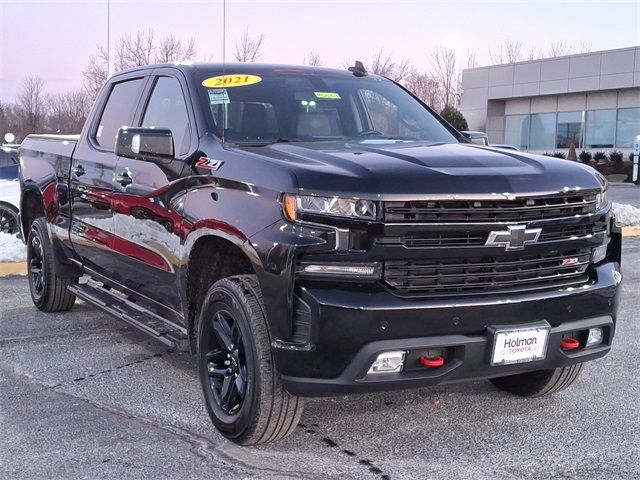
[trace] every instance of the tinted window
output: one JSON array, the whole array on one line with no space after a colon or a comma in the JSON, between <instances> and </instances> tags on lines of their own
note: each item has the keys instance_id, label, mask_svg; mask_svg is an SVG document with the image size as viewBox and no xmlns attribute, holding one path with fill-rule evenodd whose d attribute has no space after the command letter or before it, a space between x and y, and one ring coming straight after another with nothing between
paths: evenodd
<instances>
[{"instance_id":1,"label":"tinted window","mask_svg":"<svg viewBox=\"0 0 640 480\"><path fill-rule=\"evenodd\" d=\"M626 108L618 110L617 129L616 128L617 135L616 146L623 148L632 148L635 138L640 132L640 108Z\"/></svg>"},{"instance_id":2,"label":"tinted window","mask_svg":"<svg viewBox=\"0 0 640 480\"><path fill-rule=\"evenodd\" d=\"M457 142L456 138L435 117L407 92L392 82L374 75L359 77L341 72L320 71L316 72L276 69L256 75L228 73L224 82L219 72L202 73L197 82L203 84L200 94L201 100L211 114L211 119L218 137L224 132L225 139L237 143L266 143L277 140L300 141L329 141L333 140L362 141L378 141L384 139L411 142Z\"/></svg>"},{"instance_id":3,"label":"tinted window","mask_svg":"<svg viewBox=\"0 0 640 480\"><path fill-rule=\"evenodd\" d=\"M557 118L556 148L570 148L572 145L577 148L581 146L582 144L581 138L583 125L583 113L580 111L576 112L559 112Z\"/></svg>"},{"instance_id":4,"label":"tinted window","mask_svg":"<svg viewBox=\"0 0 640 480\"><path fill-rule=\"evenodd\" d=\"M529 142L529 135L530 115L510 115L505 117L505 142L518 148L528 150Z\"/></svg>"},{"instance_id":5,"label":"tinted window","mask_svg":"<svg viewBox=\"0 0 640 480\"><path fill-rule=\"evenodd\" d=\"M175 78L169 77L160 77L157 81L155 85L144 115L142 123L142 127L168 128L172 131L175 149L178 154L184 154L188 152L190 143L189 140L190 134L188 116L187 110L183 94L179 83Z\"/></svg>"},{"instance_id":6,"label":"tinted window","mask_svg":"<svg viewBox=\"0 0 640 480\"><path fill-rule=\"evenodd\" d=\"M131 125L139 97L140 91L143 85L144 79L135 79L114 84L102 114L95 136L96 141L100 146L113 151L115 146L115 140L117 132L122 126Z\"/></svg>"},{"instance_id":7,"label":"tinted window","mask_svg":"<svg viewBox=\"0 0 640 480\"><path fill-rule=\"evenodd\" d=\"M19 164L16 152L8 148L0 148L0 167L7 167Z\"/></svg>"},{"instance_id":8,"label":"tinted window","mask_svg":"<svg viewBox=\"0 0 640 480\"><path fill-rule=\"evenodd\" d=\"M609 110L586 111L586 148L612 148L614 143L616 116L616 110L613 109Z\"/></svg>"}]
</instances>

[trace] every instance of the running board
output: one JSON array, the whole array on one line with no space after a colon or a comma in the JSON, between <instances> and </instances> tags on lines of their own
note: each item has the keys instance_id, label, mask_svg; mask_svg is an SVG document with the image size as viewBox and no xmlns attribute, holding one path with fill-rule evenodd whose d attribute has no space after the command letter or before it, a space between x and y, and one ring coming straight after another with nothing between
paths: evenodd
<instances>
[{"instance_id":1,"label":"running board","mask_svg":"<svg viewBox=\"0 0 640 480\"><path fill-rule=\"evenodd\" d=\"M189 339L185 329L168 321L155 313L131 301L117 291L110 289L99 282L90 279L87 283L73 285L68 287L68 290L79 298L130 324L169 346L181 350L189 350Z\"/></svg>"}]
</instances>

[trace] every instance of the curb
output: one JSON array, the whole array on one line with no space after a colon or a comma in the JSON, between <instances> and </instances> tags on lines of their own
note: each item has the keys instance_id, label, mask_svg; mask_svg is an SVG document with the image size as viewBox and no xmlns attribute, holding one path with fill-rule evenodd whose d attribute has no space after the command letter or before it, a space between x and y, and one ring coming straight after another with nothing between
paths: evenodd
<instances>
[{"instance_id":1,"label":"curb","mask_svg":"<svg viewBox=\"0 0 640 480\"><path fill-rule=\"evenodd\" d=\"M27 267L26 262L8 262L4 263L0 262L0 277L8 276L13 275L27 275ZM640 236L640 226L631 226L629 227L622 227L622 237L633 237Z\"/></svg>"},{"instance_id":2,"label":"curb","mask_svg":"<svg viewBox=\"0 0 640 480\"><path fill-rule=\"evenodd\" d=\"M14 275L27 275L27 266L26 262L10 262L4 263L0 262L0 277Z\"/></svg>"},{"instance_id":3,"label":"curb","mask_svg":"<svg viewBox=\"0 0 640 480\"><path fill-rule=\"evenodd\" d=\"M632 226L628 227L622 227L622 236L625 237L640 236L640 226Z\"/></svg>"}]
</instances>

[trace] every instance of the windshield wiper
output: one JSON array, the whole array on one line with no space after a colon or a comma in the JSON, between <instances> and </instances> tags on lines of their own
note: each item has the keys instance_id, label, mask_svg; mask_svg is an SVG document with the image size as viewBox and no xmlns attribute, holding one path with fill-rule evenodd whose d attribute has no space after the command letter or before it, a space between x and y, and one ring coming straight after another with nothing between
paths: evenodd
<instances>
[{"instance_id":1,"label":"windshield wiper","mask_svg":"<svg viewBox=\"0 0 640 480\"><path fill-rule=\"evenodd\" d=\"M259 141L261 140L250 141L236 142L232 142L238 146L253 146L257 147L266 146L279 143L301 142L305 140L293 138L278 138L278 139Z\"/></svg>"}]
</instances>

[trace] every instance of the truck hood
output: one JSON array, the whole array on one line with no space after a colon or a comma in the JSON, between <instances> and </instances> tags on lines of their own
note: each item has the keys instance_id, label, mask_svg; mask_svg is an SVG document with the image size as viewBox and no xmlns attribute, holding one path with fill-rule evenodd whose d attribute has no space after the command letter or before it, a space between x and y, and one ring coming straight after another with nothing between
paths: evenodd
<instances>
[{"instance_id":1,"label":"truck hood","mask_svg":"<svg viewBox=\"0 0 640 480\"><path fill-rule=\"evenodd\" d=\"M476 194L526 194L560 192L569 189L596 189L602 186L597 173L587 166L566 160L467 144L450 144L404 143L375 140L360 142L327 142L281 143L260 147L244 147L243 150L271 159L292 169L297 178L300 190L306 193L358 196L372 198L416 198L437 194L455 195Z\"/></svg>"}]
</instances>

